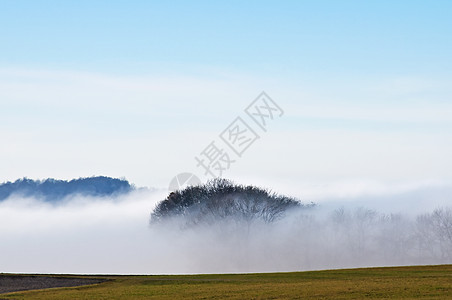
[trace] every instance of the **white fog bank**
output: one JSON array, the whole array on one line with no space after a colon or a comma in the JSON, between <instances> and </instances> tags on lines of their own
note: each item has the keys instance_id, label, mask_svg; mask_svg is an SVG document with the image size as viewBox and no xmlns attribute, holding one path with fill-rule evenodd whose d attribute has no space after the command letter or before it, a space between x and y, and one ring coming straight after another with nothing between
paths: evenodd
<instances>
[{"instance_id":1,"label":"white fog bank","mask_svg":"<svg viewBox=\"0 0 452 300\"><path fill-rule=\"evenodd\" d=\"M92 274L163 274L294 271L321 269L375 266L452 263L452 186L426 186L396 193L363 196L351 199L324 199L314 208L288 213L284 219L270 224L255 223L226 222L206 226L202 224L184 229L177 222L149 226L150 213L157 202L166 198L166 191L139 191L114 199L77 197L54 205L31 199L11 198L0 203L0 272L11 273L69 273Z\"/></svg>"}]
</instances>

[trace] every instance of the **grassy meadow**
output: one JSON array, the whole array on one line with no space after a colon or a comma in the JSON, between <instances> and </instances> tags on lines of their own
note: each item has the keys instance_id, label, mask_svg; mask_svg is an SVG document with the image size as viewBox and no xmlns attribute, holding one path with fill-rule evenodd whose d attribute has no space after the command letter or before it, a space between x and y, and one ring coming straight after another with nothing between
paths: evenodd
<instances>
[{"instance_id":1,"label":"grassy meadow","mask_svg":"<svg viewBox=\"0 0 452 300\"><path fill-rule=\"evenodd\" d=\"M155 299L365 299L452 299L452 265L443 265L439 266L424 266L402 267L371 268L281 273L239 274L199 275L107 276L85 276L112 279L100 284L87 286L67 288L59 288L0 294L0 299Z\"/></svg>"}]
</instances>

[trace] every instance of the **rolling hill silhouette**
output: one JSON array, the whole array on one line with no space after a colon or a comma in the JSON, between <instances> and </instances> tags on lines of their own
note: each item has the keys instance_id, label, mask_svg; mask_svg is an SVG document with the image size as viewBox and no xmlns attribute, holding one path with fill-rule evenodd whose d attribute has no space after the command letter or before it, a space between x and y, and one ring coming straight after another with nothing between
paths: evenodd
<instances>
[{"instance_id":1,"label":"rolling hill silhouette","mask_svg":"<svg viewBox=\"0 0 452 300\"><path fill-rule=\"evenodd\" d=\"M34 180L26 178L19 179L13 182L7 182L0 184L0 201L4 200L12 196L27 197L31 197L46 201L54 202L63 199L68 196L74 195L93 196L100 197L111 196L128 193L136 188L124 179L119 179L102 176L74 179L69 181L63 180L58 180L50 178L43 180Z\"/></svg>"}]
</instances>

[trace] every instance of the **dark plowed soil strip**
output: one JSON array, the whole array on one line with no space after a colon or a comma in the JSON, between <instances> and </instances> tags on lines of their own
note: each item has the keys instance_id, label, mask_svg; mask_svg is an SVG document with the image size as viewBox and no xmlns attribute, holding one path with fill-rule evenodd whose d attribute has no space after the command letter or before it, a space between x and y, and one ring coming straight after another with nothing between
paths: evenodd
<instances>
[{"instance_id":1,"label":"dark plowed soil strip","mask_svg":"<svg viewBox=\"0 0 452 300\"><path fill-rule=\"evenodd\" d=\"M41 289L61 287L71 287L94 284L101 283L106 281L109 279L85 278L55 277L45 276L26 276L4 275L0 275L0 293L6 293L18 291L24 291L28 290Z\"/></svg>"}]
</instances>

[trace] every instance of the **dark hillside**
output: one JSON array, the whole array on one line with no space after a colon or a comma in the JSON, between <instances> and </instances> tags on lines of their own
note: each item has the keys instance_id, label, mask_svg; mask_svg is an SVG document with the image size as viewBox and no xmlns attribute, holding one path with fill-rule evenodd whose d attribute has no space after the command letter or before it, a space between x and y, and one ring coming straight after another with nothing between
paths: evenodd
<instances>
[{"instance_id":1,"label":"dark hillside","mask_svg":"<svg viewBox=\"0 0 452 300\"><path fill-rule=\"evenodd\" d=\"M57 201L71 195L96 196L111 196L130 192L134 188L127 180L111 178L109 177L100 176L96 177L73 179L69 181L52 179L40 180L34 180L26 178L20 179L13 182L7 182L0 185L0 201L4 200L13 195L24 197L34 197L46 201Z\"/></svg>"}]
</instances>

